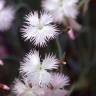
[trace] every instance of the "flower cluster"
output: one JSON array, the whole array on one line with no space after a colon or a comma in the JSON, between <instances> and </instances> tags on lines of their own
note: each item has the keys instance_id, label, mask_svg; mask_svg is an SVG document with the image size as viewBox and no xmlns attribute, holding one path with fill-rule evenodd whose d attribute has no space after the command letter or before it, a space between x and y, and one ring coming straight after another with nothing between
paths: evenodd
<instances>
[{"instance_id":1,"label":"flower cluster","mask_svg":"<svg viewBox=\"0 0 96 96\"><path fill-rule=\"evenodd\" d=\"M52 73L52 70L55 69L55 70L58 69L59 65L58 62L59 64L58 60L55 55L51 54L45 55L45 57L42 61L38 51L32 51L24 57L22 62L21 63L20 69L20 73L23 79L24 80L20 80L16 79L15 82L15 84L13 90L14 93L18 96L64 96L69 93L68 92L68 91L63 88L68 85L69 85L69 78L66 76L62 74L58 73ZM39 90L40 90L40 92L36 91ZM60 94L62 95L59 95Z\"/></svg>"},{"instance_id":2,"label":"flower cluster","mask_svg":"<svg viewBox=\"0 0 96 96\"><path fill-rule=\"evenodd\" d=\"M48 44L46 43L48 42L52 39L56 38L59 34L59 31L55 23L55 22L60 23L60 22L63 23L66 21L66 17L68 19L75 19L77 17L78 11L76 6L78 1L79 0L69 0L71 1L65 0L42 0L42 6L44 10L43 12L40 12L40 14L37 12L31 12L27 15L26 15L24 24L21 29L22 36L26 42L26 40L30 40L35 46L39 46L42 47Z\"/></svg>"},{"instance_id":3,"label":"flower cluster","mask_svg":"<svg viewBox=\"0 0 96 96\"><path fill-rule=\"evenodd\" d=\"M20 63L20 77L21 75L22 79L16 79L14 83L13 92L17 96L64 96L68 95L69 91L64 88L69 85L69 77L63 74L59 73L57 73L59 68L60 66L59 62L60 60L56 58L56 56L52 54L45 54L45 56L43 59L42 57L39 53L39 51L33 50L26 55ZM59 34L59 31L55 23L55 22L60 23L60 22L64 22L67 17L67 19L70 18L75 19L78 13L77 7L78 0L69 0L71 1L65 0L42 0L42 8L45 10L42 12L30 12L25 18L24 24L21 29L22 36L26 42L26 40L29 40L35 46L39 47L43 47L47 45L47 41L48 43L51 39L55 39ZM73 39L75 38L73 32L70 32L69 30L69 36ZM56 69L57 71L55 71Z\"/></svg>"}]
</instances>

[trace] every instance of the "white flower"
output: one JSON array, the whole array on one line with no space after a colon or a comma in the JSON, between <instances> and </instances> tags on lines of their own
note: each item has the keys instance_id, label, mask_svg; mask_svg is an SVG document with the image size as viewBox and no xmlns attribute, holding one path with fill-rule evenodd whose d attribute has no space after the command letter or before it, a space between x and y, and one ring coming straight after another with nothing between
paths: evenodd
<instances>
[{"instance_id":1,"label":"white flower","mask_svg":"<svg viewBox=\"0 0 96 96\"><path fill-rule=\"evenodd\" d=\"M0 10L2 10L3 9L5 4L5 0L0 0Z\"/></svg>"},{"instance_id":2,"label":"white flower","mask_svg":"<svg viewBox=\"0 0 96 96\"><path fill-rule=\"evenodd\" d=\"M68 94L68 91L64 89L65 86L69 85L69 78L66 76L61 74L54 74L53 72L52 77L53 78L51 82L52 89L51 90L49 90L49 94L45 96L65 96L66 94ZM50 94L50 95L49 95Z\"/></svg>"},{"instance_id":3,"label":"white flower","mask_svg":"<svg viewBox=\"0 0 96 96\"><path fill-rule=\"evenodd\" d=\"M56 27L56 25L50 23L54 22L53 21L53 18L49 13L43 12L40 13L40 17L37 12L32 13L32 12L25 17L26 22L25 20L25 26L24 24L22 29L21 27L21 31L23 34L24 39L25 37L25 41L28 40L29 40L36 46L45 46L47 42L48 41L55 38L58 34Z\"/></svg>"},{"instance_id":4,"label":"white flower","mask_svg":"<svg viewBox=\"0 0 96 96\"><path fill-rule=\"evenodd\" d=\"M54 73L52 75L52 79L51 83L54 88L62 88L68 85L69 85L69 78L66 76L62 74L56 73L58 74Z\"/></svg>"},{"instance_id":5,"label":"white flower","mask_svg":"<svg viewBox=\"0 0 96 96\"><path fill-rule=\"evenodd\" d=\"M41 63L40 59L39 52L35 51L31 52L25 57L27 58L24 58L24 62L21 62L20 73L21 71L22 75L24 75L25 78L29 78L27 79L34 84L36 84L42 86L48 85L51 80L51 75L47 70L57 69L58 67L58 62L55 56L54 55L50 55L50 54L45 56L45 57L42 61Z\"/></svg>"},{"instance_id":6,"label":"white flower","mask_svg":"<svg viewBox=\"0 0 96 96\"><path fill-rule=\"evenodd\" d=\"M23 81L23 82L18 79L16 79L12 90L13 94L15 94L17 96L44 96L45 93L43 89L37 86L31 86L30 83L29 85L27 81Z\"/></svg>"},{"instance_id":7,"label":"white flower","mask_svg":"<svg viewBox=\"0 0 96 96\"><path fill-rule=\"evenodd\" d=\"M5 2L2 0L0 0L0 31L5 31L9 29L11 27L13 19L14 19L15 11L13 7L11 6L4 7Z\"/></svg>"},{"instance_id":8,"label":"white flower","mask_svg":"<svg viewBox=\"0 0 96 96\"><path fill-rule=\"evenodd\" d=\"M78 0L42 0L42 7L47 11L51 12L53 15L55 21L58 22L64 22L65 20L64 16L65 17L71 18L75 19L78 13L76 6L76 2L77 4Z\"/></svg>"}]
</instances>

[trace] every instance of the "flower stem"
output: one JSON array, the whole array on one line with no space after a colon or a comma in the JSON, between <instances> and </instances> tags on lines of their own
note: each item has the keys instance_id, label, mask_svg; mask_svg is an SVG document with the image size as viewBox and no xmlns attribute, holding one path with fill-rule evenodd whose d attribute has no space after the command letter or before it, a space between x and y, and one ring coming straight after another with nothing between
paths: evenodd
<instances>
[{"instance_id":1,"label":"flower stem","mask_svg":"<svg viewBox=\"0 0 96 96\"><path fill-rule=\"evenodd\" d=\"M80 9L84 4L89 2L91 0L81 0L79 3L78 9Z\"/></svg>"},{"instance_id":2,"label":"flower stem","mask_svg":"<svg viewBox=\"0 0 96 96\"><path fill-rule=\"evenodd\" d=\"M59 58L62 59L62 50L59 40L58 36L56 39L56 43L57 45Z\"/></svg>"},{"instance_id":3,"label":"flower stem","mask_svg":"<svg viewBox=\"0 0 96 96\"><path fill-rule=\"evenodd\" d=\"M59 59L62 60L63 56L62 48L61 47L60 42L58 36L56 39L56 42L58 50ZM60 72L63 72L63 67L61 63L60 66Z\"/></svg>"}]
</instances>

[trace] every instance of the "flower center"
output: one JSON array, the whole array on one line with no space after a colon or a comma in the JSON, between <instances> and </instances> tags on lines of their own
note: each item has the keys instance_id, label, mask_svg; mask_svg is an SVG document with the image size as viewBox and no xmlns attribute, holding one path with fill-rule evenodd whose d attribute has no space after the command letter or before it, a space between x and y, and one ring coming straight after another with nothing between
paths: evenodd
<instances>
[{"instance_id":1,"label":"flower center","mask_svg":"<svg viewBox=\"0 0 96 96\"><path fill-rule=\"evenodd\" d=\"M60 0L60 1L59 5L61 9L63 6L63 0Z\"/></svg>"},{"instance_id":2,"label":"flower center","mask_svg":"<svg viewBox=\"0 0 96 96\"><path fill-rule=\"evenodd\" d=\"M43 29L43 26L42 25L38 25L38 29L41 30Z\"/></svg>"},{"instance_id":3,"label":"flower center","mask_svg":"<svg viewBox=\"0 0 96 96\"><path fill-rule=\"evenodd\" d=\"M38 69L40 72L43 68L42 69L42 64L40 64L38 65Z\"/></svg>"},{"instance_id":4,"label":"flower center","mask_svg":"<svg viewBox=\"0 0 96 96\"><path fill-rule=\"evenodd\" d=\"M39 20L38 29L41 30L43 29L43 25L40 21L40 18Z\"/></svg>"}]
</instances>

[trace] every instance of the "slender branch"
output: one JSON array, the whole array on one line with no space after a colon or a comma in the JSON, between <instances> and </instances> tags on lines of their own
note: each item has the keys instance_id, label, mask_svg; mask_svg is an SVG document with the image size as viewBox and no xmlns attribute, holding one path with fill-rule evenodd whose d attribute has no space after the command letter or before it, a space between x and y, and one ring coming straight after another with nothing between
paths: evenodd
<instances>
[{"instance_id":1,"label":"slender branch","mask_svg":"<svg viewBox=\"0 0 96 96\"><path fill-rule=\"evenodd\" d=\"M62 51L62 49L60 43L58 36L56 39L56 43L57 45L59 58L60 60L59 59L60 67L60 72L63 72L63 68L62 64L66 63L62 61L64 55Z\"/></svg>"},{"instance_id":2,"label":"slender branch","mask_svg":"<svg viewBox=\"0 0 96 96\"><path fill-rule=\"evenodd\" d=\"M62 50L59 40L58 36L56 39L56 43L57 45L59 58L62 59Z\"/></svg>"},{"instance_id":3,"label":"slender branch","mask_svg":"<svg viewBox=\"0 0 96 96\"><path fill-rule=\"evenodd\" d=\"M78 9L80 9L84 4L89 2L91 0L81 0L79 4Z\"/></svg>"}]
</instances>

